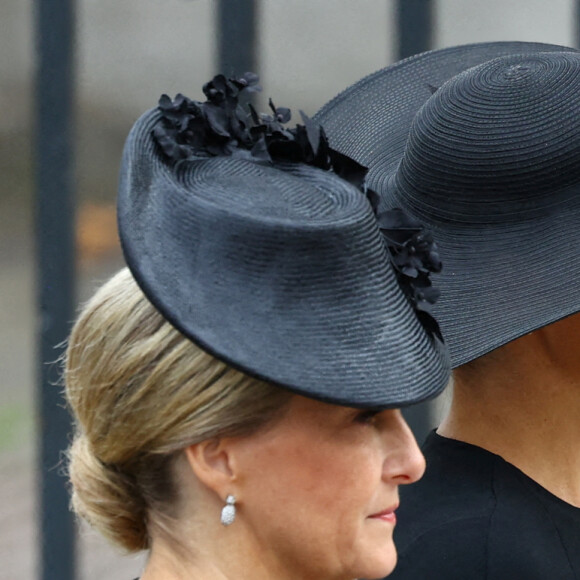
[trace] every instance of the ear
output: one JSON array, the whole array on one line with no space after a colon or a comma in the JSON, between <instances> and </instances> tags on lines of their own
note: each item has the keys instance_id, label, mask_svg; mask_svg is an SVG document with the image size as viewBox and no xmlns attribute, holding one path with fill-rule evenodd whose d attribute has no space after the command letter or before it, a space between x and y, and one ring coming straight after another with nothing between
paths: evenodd
<instances>
[{"instance_id":1,"label":"ear","mask_svg":"<svg viewBox=\"0 0 580 580\"><path fill-rule=\"evenodd\" d=\"M222 439L210 439L190 446L185 449L185 455L190 467L201 483L214 492L223 499L229 494L233 494L233 484L236 479L235 472L235 463L226 440Z\"/></svg>"}]
</instances>

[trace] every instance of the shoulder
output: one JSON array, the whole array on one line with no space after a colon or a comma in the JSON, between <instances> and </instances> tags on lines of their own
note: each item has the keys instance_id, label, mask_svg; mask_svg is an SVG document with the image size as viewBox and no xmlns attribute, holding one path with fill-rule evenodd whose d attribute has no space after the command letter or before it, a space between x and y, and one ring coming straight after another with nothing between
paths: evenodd
<instances>
[{"instance_id":1,"label":"shoulder","mask_svg":"<svg viewBox=\"0 0 580 580\"><path fill-rule=\"evenodd\" d=\"M514 522L507 528L498 530L488 518L474 516L449 521L425 530L402 547L396 541L399 556L397 566L388 580L510 580L518 579L535 580L571 580L576 577L565 554L557 541L550 541L547 546L543 542L542 533L528 533L524 521Z\"/></svg>"},{"instance_id":2,"label":"shoulder","mask_svg":"<svg viewBox=\"0 0 580 580\"><path fill-rule=\"evenodd\" d=\"M445 580L511 580L516 577L531 580L569 578L569 569L560 538L543 509L522 483L513 468L499 457L479 448L432 435L423 448L428 462L425 477L416 484L401 489L401 507L398 511L398 524L395 530L395 542L399 555L399 563L390 580L416 579Z\"/></svg>"},{"instance_id":3,"label":"shoulder","mask_svg":"<svg viewBox=\"0 0 580 580\"><path fill-rule=\"evenodd\" d=\"M392 580L411 579L447 580L484 579L488 540L492 516L496 507L496 499L493 488L493 458L479 452L477 448L431 434L422 448L428 465L424 477L415 484L401 488L401 506L398 511L398 524L395 530L395 542L399 555L399 563L392 576Z\"/></svg>"},{"instance_id":4,"label":"shoulder","mask_svg":"<svg viewBox=\"0 0 580 580\"><path fill-rule=\"evenodd\" d=\"M416 535L405 542L398 542L395 534L395 542L398 553L398 565L388 580L417 580L421 579L438 580L483 580L487 579L486 572L487 540L488 535L489 517L474 515L445 521L437 525L431 525L420 530L416 529Z\"/></svg>"}]
</instances>

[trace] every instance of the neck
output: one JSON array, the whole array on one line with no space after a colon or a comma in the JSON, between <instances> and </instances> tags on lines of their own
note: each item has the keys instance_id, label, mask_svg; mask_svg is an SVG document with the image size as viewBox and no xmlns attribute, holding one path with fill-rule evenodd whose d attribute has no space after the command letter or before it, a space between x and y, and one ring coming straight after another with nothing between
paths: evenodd
<instances>
[{"instance_id":1,"label":"neck","mask_svg":"<svg viewBox=\"0 0 580 580\"><path fill-rule=\"evenodd\" d=\"M196 534L193 526L187 526L187 530L180 530L179 535L174 537L160 536L154 537L149 558L140 580L306 580L311 578L310 574L285 569L271 550L265 550L246 540L248 536L244 529L236 530L231 529L215 531L208 526L204 534ZM234 524L241 528L241 521Z\"/></svg>"},{"instance_id":2,"label":"neck","mask_svg":"<svg viewBox=\"0 0 580 580\"><path fill-rule=\"evenodd\" d=\"M440 435L476 445L501 456L556 496L572 505L580 507L580 394L580 371L575 364L560 360L562 354L546 336L542 329L506 345L497 351L455 371L453 397L449 413L438 429Z\"/></svg>"},{"instance_id":3,"label":"neck","mask_svg":"<svg viewBox=\"0 0 580 580\"><path fill-rule=\"evenodd\" d=\"M222 546L222 550L216 549L216 545L206 542L202 539L198 542L180 542L179 546L163 539L156 539L153 543L149 559L141 580L255 580L271 580L276 577L267 572L260 558L251 558L248 553L240 555L235 539L227 546Z\"/></svg>"}]
</instances>

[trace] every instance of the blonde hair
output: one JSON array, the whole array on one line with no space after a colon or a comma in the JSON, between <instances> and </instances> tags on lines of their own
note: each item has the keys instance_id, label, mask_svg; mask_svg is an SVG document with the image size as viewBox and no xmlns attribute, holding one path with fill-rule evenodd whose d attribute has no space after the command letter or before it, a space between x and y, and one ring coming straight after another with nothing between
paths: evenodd
<instances>
[{"instance_id":1,"label":"blonde hair","mask_svg":"<svg viewBox=\"0 0 580 580\"><path fill-rule=\"evenodd\" d=\"M166 321L147 300L126 267L100 288L83 309L72 331L65 357L65 392L77 426L69 452L69 474L72 485L72 508L108 538L130 552L150 548L151 528L169 516L176 496L172 474L172 465L179 451L190 445L213 437L249 434L272 420L283 408L291 395L288 391L250 377L230 367L197 347Z\"/></svg>"}]
</instances>

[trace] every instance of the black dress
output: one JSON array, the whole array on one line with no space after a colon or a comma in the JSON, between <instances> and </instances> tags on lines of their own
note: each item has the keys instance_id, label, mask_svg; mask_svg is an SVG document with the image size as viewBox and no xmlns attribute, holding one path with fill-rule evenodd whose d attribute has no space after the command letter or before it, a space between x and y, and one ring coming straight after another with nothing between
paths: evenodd
<instances>
[{"instance_id":1,"label":"black dress","mask_svg":"<svg viewBox=\"0 0 580 580\"><path fill-rule=\"evenodd\" d=\"M422 448L428 462L424 478L415 484L401 487L401 506L397 512L398 522L395 532L395 541L399 555L399 564L387 580L580 580L580 509L560 500L501 457L476 446L442 437L432 432Z\"/></svg>"}]
</instances>

